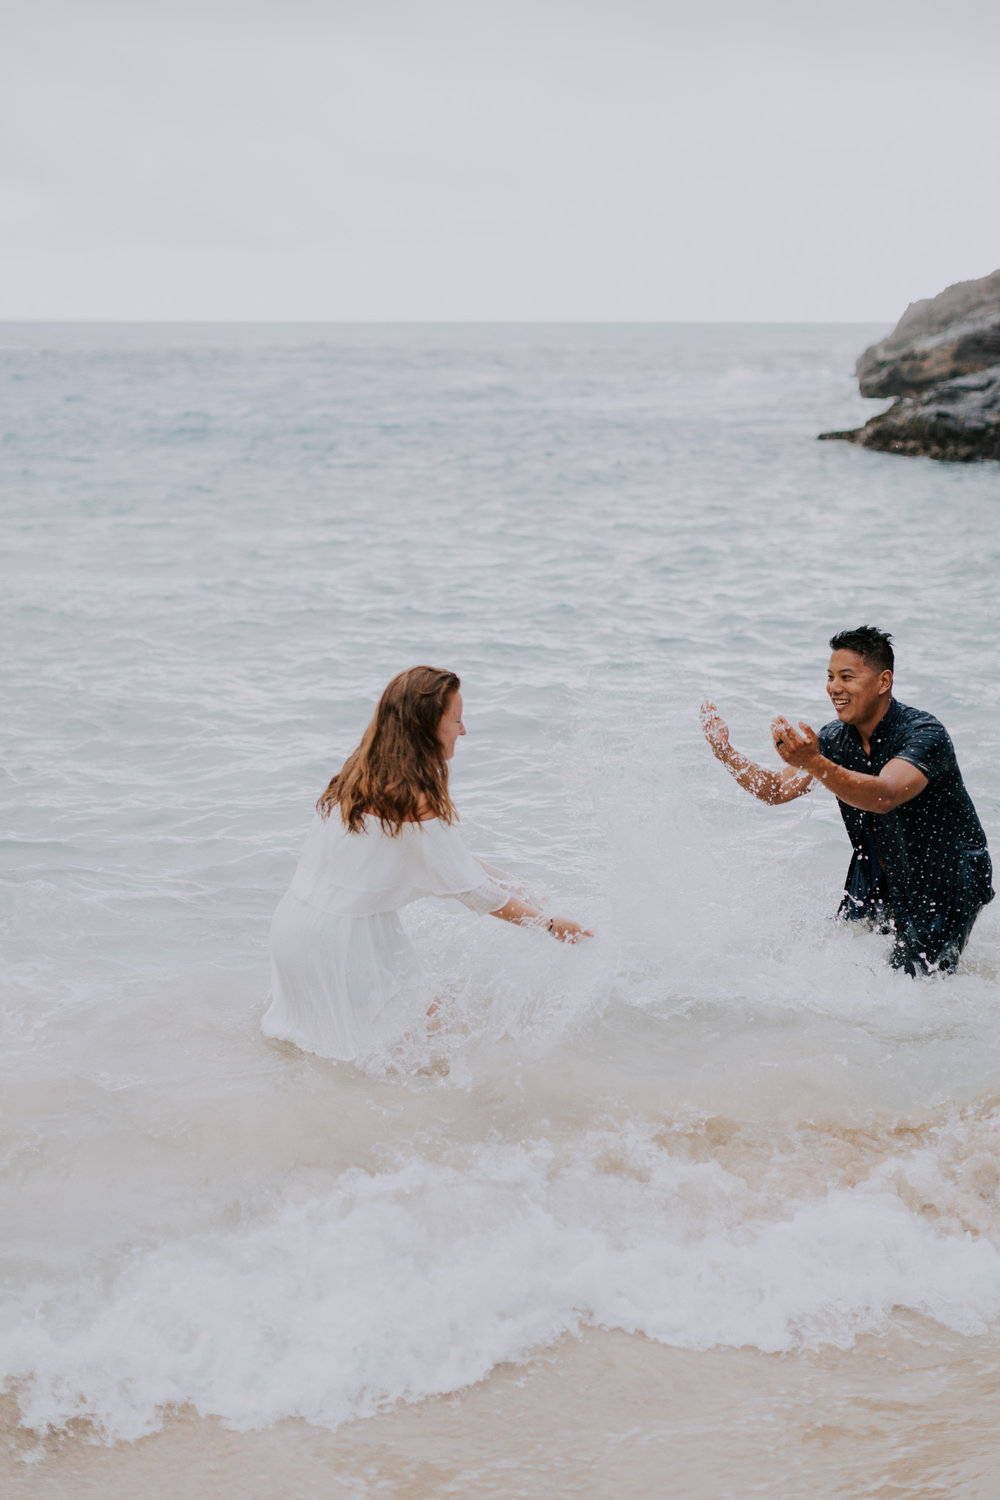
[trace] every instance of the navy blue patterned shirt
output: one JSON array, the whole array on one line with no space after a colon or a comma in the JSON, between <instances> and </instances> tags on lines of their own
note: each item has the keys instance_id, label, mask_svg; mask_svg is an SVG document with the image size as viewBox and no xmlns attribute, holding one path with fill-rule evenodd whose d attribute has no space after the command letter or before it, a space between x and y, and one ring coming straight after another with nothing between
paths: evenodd
<instances>
[{"instance_id":1,"label":"navy blue patterned shirt","mask_svg":"<svg viewBox=\"0 0 1000 1500\"><path fill-rule=\"evenodd\" d=\"M856 727L835 721L824 726L819 735L820 752L831 761L852 771L877 776L889 761L899 758L915 766L927 779L927 786L911 800L884 814L865 812L837 799L854 850L840 913L846 917L883 921L894 934L893 963L909 971L953 968L981 907L993 898L991 865L984 831L964 784L949 735L934 716L894 700L872 734L867 755Z\"/></svg>"}]
</instances>

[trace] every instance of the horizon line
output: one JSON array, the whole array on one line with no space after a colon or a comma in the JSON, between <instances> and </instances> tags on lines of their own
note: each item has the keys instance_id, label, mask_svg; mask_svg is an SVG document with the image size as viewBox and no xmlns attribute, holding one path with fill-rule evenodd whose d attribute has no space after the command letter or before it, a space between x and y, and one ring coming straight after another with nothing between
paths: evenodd
<instances>
[{"instance_id":1,"label":"horizon line","mask_svg":"<svg viewBox=\"0 0 1000 1500\"><path fill-rule=\"evenodd\" d=\"M792 318L587 318L475 318L375 317L371 318L299 317L123 317L81 316L7 317L0 315L0 327L64 325L103 326L247 326L381 326L598 326L621 327L707 326L811 326L846 327L898 322L898 318L848 318L828 319Z\"/></svg>"}]
</instances>

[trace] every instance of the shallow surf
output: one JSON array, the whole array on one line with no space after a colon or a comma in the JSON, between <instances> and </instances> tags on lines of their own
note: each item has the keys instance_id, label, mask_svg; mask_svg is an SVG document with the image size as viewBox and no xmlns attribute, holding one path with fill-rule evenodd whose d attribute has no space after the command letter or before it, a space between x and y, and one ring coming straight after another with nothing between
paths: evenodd
<instances>
[{"instance_id":1,"label":"shallow surf","mask_svg":"<svg viewBox=\"0 0 1000 1500\"><path fill-rule=\"evenodd\" d=\"M990 1467L1000 1301L996 908L984 912L958 977L915 982L886 968L883 941L832 921L849 854L834 803L819 792L785 809L762 809L731 783L700 740L696 706L708 691L728 714L738 746L763 756L773 710L825 722L825 639L867 617L897 634L899 696L943 718L988 833L998 827L992 471L907 463L814 441L814 431L857 420L850 365L871 329L523 329L146 332L6 331L0 345L13 422L1 459L12 503L2 686L11 707L2 854L5 1295L0 1336L16 1485L114 1487L215 1463L230 1484L254 1463L301 1495L331 1471L344 1494L594 1494L644 1495L669 1463L692 1496L739 1493L738 1462L766 1494L811 1474L811 1494L974 1494ZM408 923L445 1010L444 1026L358 1072L262 1039L267 928L316 798L392 671L424 658L462 674L469 734L455 761L455 793L470 846L600 932L578 950L428 903ZM889 513L909 555L878 546Z\"/></svg>"}]
</instances>

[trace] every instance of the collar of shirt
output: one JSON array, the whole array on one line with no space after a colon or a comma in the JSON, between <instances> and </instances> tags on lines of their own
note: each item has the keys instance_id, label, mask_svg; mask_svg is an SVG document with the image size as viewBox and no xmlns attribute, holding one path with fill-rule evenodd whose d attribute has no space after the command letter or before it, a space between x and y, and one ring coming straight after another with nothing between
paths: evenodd
<instances>
[{"instance_id":1,"label":"collar of shirt","mask_svg":"<svg viewBox=\"0 0 1000 1500\"><path fill-rule=\"evenodd\" d=\"M881 747L896 725L900 717L900 710L896 700L892 698L886 712L880 720L871 734L869 743L870 747L866 757L870 759L874 757L877 747ZM846 726L855 745L862 755L867 754L864 750L861 736L855 725Z\"/></svg>"}]
</instances>

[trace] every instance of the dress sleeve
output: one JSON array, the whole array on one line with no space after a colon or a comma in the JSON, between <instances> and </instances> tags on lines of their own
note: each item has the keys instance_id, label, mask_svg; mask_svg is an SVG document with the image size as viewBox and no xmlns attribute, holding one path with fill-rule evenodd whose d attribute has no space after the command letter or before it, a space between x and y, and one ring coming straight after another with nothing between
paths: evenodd
<instances>
[{"instance_id":1,"label":"dress sleeve","mask_svg":"<svg viewBox=\"0 0 1000 1500\"><path fill-rule=\"evenodd\" d=\"M467 849L457 828L436 820L422 826L423 848L428 889L431 895L456 899L479 914L493 912L506 904L511 893L492 877Z\"/></svg>"},{"instance_id":2,"label":"dress sleeve","mask_svg":"<svg viewBox=\"0 0 1000 1500\"><path fill-rule=\"evenodd\" d=\"M955 766L955 755L951 740L943 725L932 716L928 715L923 719L908 727L902 744L895 752L895 757L914 765L930 781L950 771Z\"/></svg>"}]
</instances>

